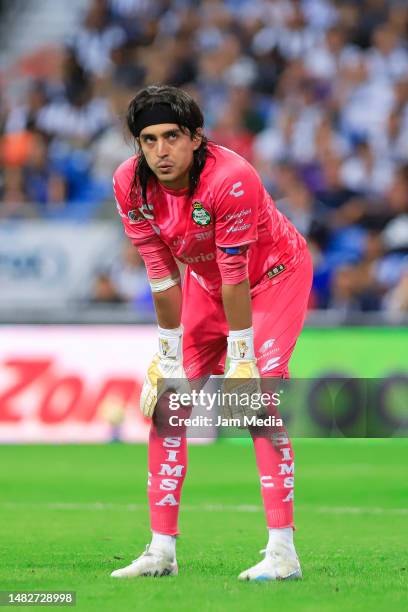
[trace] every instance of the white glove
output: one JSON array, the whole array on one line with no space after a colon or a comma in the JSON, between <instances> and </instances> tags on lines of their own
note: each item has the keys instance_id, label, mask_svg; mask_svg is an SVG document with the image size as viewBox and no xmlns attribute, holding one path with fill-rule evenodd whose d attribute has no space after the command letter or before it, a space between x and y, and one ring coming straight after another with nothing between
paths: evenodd
<instances>
[{"instance_id":1,"label":"white glove","mask_svg":"<svg viewBox=\"0 0 408 612\"><path fill-rule=\"evenodd\" d=\"M182 363L182 343L183 327L173 329L164 329L159 327L159 351L154 357L149 367L143 384L140 401L140 408L142 413L148 418L152 418L157 402L163 393L170 390L179 393L190 393L191 390ZM158 382L161 378L160 390L158 393Z\"/></svg>"},{"instance_id":2,"label":"white glove","mask_svg":"<svg viewBox=\"0 0 408 612\"><path fill-rule=\"evenodd\" d=\"M256 408L252 407L250 399L252 394L261 394L260 377L255 358L254 350L253 327L243 330L231 331L228 337L228 346L227 357L229 360L229 367L225 375L223 386L223 392L237 394L239 400L224 401L222 405L222 410L224 418L239 418L242 426L244 415L250 417L255 415L259 416L264 412L256 404ZM248 402L244 402L244 395L249 400Z\"/></svg>"}]
</instances>

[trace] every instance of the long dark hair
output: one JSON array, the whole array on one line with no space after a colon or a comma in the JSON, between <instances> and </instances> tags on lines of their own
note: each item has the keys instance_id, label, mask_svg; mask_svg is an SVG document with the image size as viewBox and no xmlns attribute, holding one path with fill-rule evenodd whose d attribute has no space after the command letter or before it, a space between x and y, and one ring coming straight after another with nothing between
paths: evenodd
<instances>
[{"instance_id":1,"label":"long dark hair","mask_svg":"<svg viewBox=\"0 0 408 612\"><path fill-rule=\"evenodd\" d=\"M178 125L183 132L188 133L192 139L196 136L198 129L203 127L204 121L201 109L192 97L184 91L176 87L164 85L152 85L141 90L129 103L126 119L128 128L134 138L138 139L137 124L137 117L140 112L147 107L151 107L156 104L168 104L179 119ZM146 203L147 186L150 179L156 177L148 165L144 155L140 147L137 161L137 165L131 187L131 194L135 195L139 185L143 202ZM208 154L206 137L202 136L201 146L193 152L193 162L189 174L189 196L193 195L198 185L200 176L205 164Z\"/></svg>"}]
</instances>

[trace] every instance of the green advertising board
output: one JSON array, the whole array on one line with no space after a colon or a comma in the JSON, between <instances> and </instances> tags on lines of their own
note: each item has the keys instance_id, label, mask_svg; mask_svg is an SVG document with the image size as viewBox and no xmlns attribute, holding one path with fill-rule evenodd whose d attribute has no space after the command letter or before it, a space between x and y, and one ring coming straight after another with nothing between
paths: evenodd
<instances>
[{"instance_id":1,"label":"green advertising board","mask_svg":"<svg viewBox=\"0 0 408 612\"><path fill-rule=\"evenodd\" d=\"M278 411L290 434L295 437L406 437L408 433L408 328L398 327L349 327L345 328L305 328L296 346L291 362L290 372L291 380L279 385L281 401ZM221 433L228 437L247 437L247 432L234 430Z\"/></svg>"},{"instance_id":2,"label":"green advertising board","mask_svg":"<svg viewBox=\"0 0 408 612\"><path fill-rule=\"evenodd\" d=\"M290 372L292 377L303 378L318 377L328 372L337 372L349 377L366 378L380 378L399 373L404 373L408 375L408 328L400 327L351 327L347 328L305 328L300 337L291 360Z\"/></svg>"}]
</instances>

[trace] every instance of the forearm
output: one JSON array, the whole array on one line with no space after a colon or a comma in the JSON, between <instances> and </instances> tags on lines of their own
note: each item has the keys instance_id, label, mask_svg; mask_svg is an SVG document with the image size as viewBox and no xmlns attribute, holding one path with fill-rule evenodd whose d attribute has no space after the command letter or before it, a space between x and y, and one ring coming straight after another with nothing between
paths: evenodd
<instances>
[{"instance_id":1,"label":"forearm","mask_svg":"<svg viewBox=\"0 0 408 612\"><path fill-rule=\"evenodd\" d=\"M182 293L180 285L177 284L164 291L152 293L158 324L161 328L168 329L174 329L179 327L181 322Z\"/></svg>"},{"instance_id":2,"label":"forearm","mask_svg":"<svg viewBox=\"0 0 408 612\"><path fill-rule=\"evenodd\" d=\"M183 355L182 348L183 328L181 324L181 288L178 283L162 291L152 291L153 298L159 327L158 332L158 352L154 357L149 367L143 384L140 402L141 411L147 418L152 418L162 394L170 389L180 394L189 393L190 389L183 366ZM165 382L161 387L159 381Z\"/></svg>"},{"instance_id":3,"label":"forearm","mask_svg":"<svg viewBox=\"0 0 408 612\"><path fill-rule=\"evenodd\" d=\"M250 288L248 278L237 284L222 284L222 296L225 314L226 316L230 331L234 331L238 330L247 329L252 326L252 308L251 303Z\"/></svg>"}]
</instances>

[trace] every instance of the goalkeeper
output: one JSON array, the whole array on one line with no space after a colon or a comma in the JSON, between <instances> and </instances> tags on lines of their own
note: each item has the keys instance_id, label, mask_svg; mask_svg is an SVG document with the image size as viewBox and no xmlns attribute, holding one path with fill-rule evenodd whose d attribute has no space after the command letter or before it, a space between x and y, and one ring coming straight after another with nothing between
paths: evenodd
<instances>
[{"instance_id":1,"label":"goalkeeper","mask_svg":"<svg viewBox=\"0 0 408 612\"><path fill-rule=\"evenodd\" d=\"M203 115L197 103L184 91L170 86L149 86L138 93L130 102L127 114L128 127L138 146L139 153L121 164L114 175L114 192L125 232L144 259L150 283L158 321L159 351L149 368L142 391L141 409L148 417L153 415L157 397L157 378L198 380L224 372L226 356L230 359L226 379L266 377L288 377L288 363L304 321L312 277L312 264L304 239L287 219L278 211L253 167L236 153L206 140L203 131ZM152 541L144 553L129 565L112 573L113 577L177 575L176 542L181 491L187 468L187 441L184 436L160 437L153 417L149 439L148 459L149 469L148 488ZM293 452L288 436L282 434L268 437L252 436L269 534L263 560L239 574L245 580L269 580L302 577L293 541ZM182 288L176 259L187 265Z\"/></svg>"}]
</instances>

